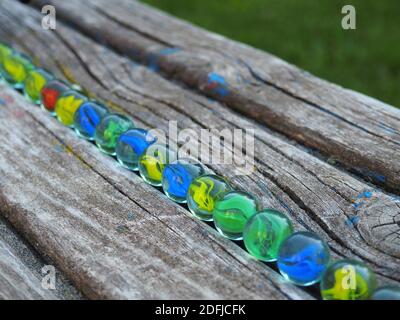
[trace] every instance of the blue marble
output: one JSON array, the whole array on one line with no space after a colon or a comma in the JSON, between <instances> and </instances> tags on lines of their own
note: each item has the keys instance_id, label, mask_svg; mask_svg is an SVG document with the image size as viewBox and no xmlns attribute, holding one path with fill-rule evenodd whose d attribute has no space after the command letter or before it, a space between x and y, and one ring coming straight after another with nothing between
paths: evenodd
<instances>
[{"instance_id":1,"label":"blue marble","mask_svg":"<svg viewBox=\"0 0 400 320\"><path fill-rule=\"evenodd\" d=\"M399 286L395 286L391 285L393 286L387 286L379 288L372 294L371 299L372 300L400 300L400 288Z\"/></svg>"},{"instance_id":2,"label":"blue marble","mask_svg":"<svg viewBox=\"0 0 400 320\"><path fill-rule=\"evenodd\" d=\"M138 166L139 158L150 145L154 144L158 139L148 131L144 129L136 128L127 131L120 136L117 142L116 151L116 156L119 163L125 167L131 170L138 171Z\"/></svg>"},{"instance_id":3,"label":"blue marble","mask_svg":"<svg viewBox=\"0 0 400 320\"><path fill-rule=\"evenodd\" d=\"M78 135L84 138L90 140L94 140L95 130L97 126L100 122L103 117L109 112L107 107L94 101L89 101L84 103L83 103L75 113L74 116L74 128Z\"/></svg>"},{"instance_id":4,"label":"blue marble","mask_svg":"<svg viewBox=\"0 0 400 320\"><path fill-rule=\"evenodd\" d=\"M320 280L329 263L330 257L329 249L324 241L319 236L314 233L308 232L297 232L288 237L282 244L278 253L277 264L281 274L290 281L298 285L306 286L314 284Z\"/></svg>"},{"instance_id":5,"label":"blue marble","mask_svg":"<svg viewBox=\"0 0 400 320\"><path fill-rule=\"evenodd\" d=\"M183 158L172 163L167 165L164 169L162 175L162 186L165 193L169 198L176 202L181 203L185 203L187 199L187 193L190 185L194 179L206 173L203 165L196 160Z\"/></svg>"}]
</instances>

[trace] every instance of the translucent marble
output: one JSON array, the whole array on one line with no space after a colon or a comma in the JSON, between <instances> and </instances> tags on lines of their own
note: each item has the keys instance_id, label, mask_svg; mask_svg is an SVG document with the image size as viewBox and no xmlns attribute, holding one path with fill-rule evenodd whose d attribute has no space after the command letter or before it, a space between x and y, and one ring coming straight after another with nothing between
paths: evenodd
<instances>
[{"instance_id":1,"label":"translucent marble","mask_svg":"<svg viewBox=\"0 0 400 320\"><path fill-rule=\"evenodd\" d=\"M379 288L372 294L371 299L374 300L400 300L400 287L398 286L387 286Z\"/></svg>"},{"instance_id":2,"label":"translucent marble","mask_svg":"<svg viewBox=\"0 0 400 320\"><path fill-rule=\"evenodd\" d=\"M103 152L110 155L116 155L116 150L115 152L117 141L120 135L130 129L134 128L134 125L131 119L124 115L114 113L110 113L103 117L103 118L97 126L95 131L95 135L94 139L99 149Z\"/></svg>"},{"instance_id":3,"label":"translucent marble","mask_svg":"<svg viewBox=\"0 0 400 320\"><path fill-rule=\"evenodd\" d=\"M126 168L134 171L138 171L139 158L148 147L153 144L157 141L156 137L151 134L148 130L138 128L134 128L127 131L121 134L117 142L116 149L116 156L119 163Z\"/></svg>"},{"instance_id":4,"label":"translucent marble","mask_svg":"<svg viewBox=\"0 0 400 320\"><path fill-rule=\"evenodd\" d=\"M207 174L194 179L190 186L187 195L187 201L188 207L191 213L198 218L205 221L213 221L213 212L216 201L232 189L228 182L222 177L212 174Z\"/></svg>"},{"instance_id":5,"label":"translucent marble","mask_svg":"<svg viewBox=\"0 0 400 320\"><path fill-rule=\"evenodd\" d=\"M74 90L66 91L58 97L55 108L55 113L58 120L63 124L67 126L73 126L74 122L74 115L78 108L88 99L84 95Z\"/></svg>"},{"instance_id":6,"label":"translucent marble","mask_svg":"<svg viewBox=\"0 0 400 320\"><path fill-rule=\"evenodd\" d=\"M87 101L82 104L74 114L74 128L78 135L84 139L93 140L94 138L96 128L99 124L102 118L109 112L107 107L95 101Z\"/></svg>"},{"instance_id":7,"label":"translucent marble","mask_svg":"<svg viewBox=\"0 0 400 320\"><path fill-rule=\"evenodd\" d=\"M165 193L170 199L176 202L181 203L185 203L187 200L187 195L190 185L194 179L206 173L203 165L196 160L183 158L172 163L167 165L164 169L162 176L162 186Z\"/></svg>"},{"instance_id":8,"label":"translucent marble","mask_svg":"<svg viewBox=\"0 0 400 320\"><path fill-rule=\"evenodd\" d=\"M273 209L265 209L252 216L247 222L243 232L243 238L245 246L249 253L259 260L270 262L272 261L276 261L279 248L283 242L293 231L293 227L289 219L282 213Z\"/></svg>"},{"instance_id":9,"label":"translucent marble","mask_svg":"<svg viewBox=\"0 0 400 320\"><path fill-rule=\"evenodd\" d=\"M12 49L6 45L2 43L0 43L0 79L3 79L3 70L2 72L3 66L3 62L5 58L6 57L12 53Z\"/></svg>"},{"instance_id":10,"label":"translucent marble","mask_svg":"<svg viewBox=\"0 0 400 320\"><path fill-rule=\"evenodd\" d=\"M256 198L252 195L248 193L240 191L231 191L216 201L213 213L213 217L214 223L219 233L228 238L234 240L241 240L243 237L243 230L247 222L259 209L259 204Z\"/></svg>"},{"instance_id":11,"label":"translucent marble","mask_svg":"<svg viewBox=\"0 0 400 320\"><path fill-rule=\"evenodd\" d=\"M41 92L43 88L53 77L53 76L44 70L39 68L37 68L30 71L29 72L24 82L24 95L31 101L36 104L40 105L42 96L41 97Z\"/></svg>"},{"instance_id":12,"label":"translucent marble","mask_svg":"<svg viewBox=\"0 0 400 320\"><path fill-rule=\"evenodd\" d=\"M3 43L0 43L0 62L1 64L5 56L7 56L11 54L12 53L12 49L10 47Z\"/></svg>"},{"instance_id":13,"label":"translucent marble","mask_svg":"<svg viewBox=\"0 0 400 320\"><path fill-rule=\"evenodd\" d=\"M58 97L62 95L66 91L70 90L70 87L65 83L59 80L53 79L54 80L50 80L47 84L45 84L41 91L41 107L52 114L55 115L55 110L56 104Z\"/></svg>"},{"instance_id":14,"label":"translucent marble","mask_svg":"<svg viewBox=\"0 0 400 320\"><path fill-rule=\"evenodd\" d=\"M375 274L363 263L358 261L347 259L337 261L330 265L322 277L320 284L320 289L321 295L324 300L364 300L370 298L376 287L376 279Z\"/></svg>"},{"instance_id":15,"label":"translucent marble","mask_svg":"<svg viewBox=\"0 0 400 320\"><path fill-rule=\"evenodd\" d=\"M139 172L143 180L149 184L155 186L161 186L162 182L162 173L166 165L176 160L177 156L176 152L172 150L167 146L160 144L152 144L142 154L139 159Z\"/></svg>"},{"instance_id":16,"label":"translucent marble","mask_svg":"<svg viewBox=\"0 0 400 320\"><path fill-rule=\"evenodd\" d=\"M2 76L6 81L8 83L17 89L22 89L24 85L24 82L30 70L34 69L34 66L27 56L19 53L13 52L11 54L5 55L2 59L2 68L0 69Z\"/></svg>"},{"instance_id":17,"label":"translucent marble","mask_svg":"<svg viewBox=\"0 0 400 320\"><path fill-rule=\"evenodd\" d=\"M309 232L298 232L291 235L283 241L278 252L277 263L280 272L285 278L298 285L305 286L311 285L319 281L328 266L330 258L330 254L328 246L326 244L317 234Z\"/></svg>"}]
</instances>

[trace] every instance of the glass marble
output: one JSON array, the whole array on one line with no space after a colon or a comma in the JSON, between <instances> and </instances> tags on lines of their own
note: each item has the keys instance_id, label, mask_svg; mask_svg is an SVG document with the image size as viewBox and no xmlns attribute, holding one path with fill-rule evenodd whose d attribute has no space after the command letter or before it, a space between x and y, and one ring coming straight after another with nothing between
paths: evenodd
<instances>
[{"instance_id":1,"label":"glass marble","mask_svg":"<svg viewBox=\"0 0 400 320\"><path fill-rule=\"evenodd\" d=\"M348 259L344 259L335 262L328 267L321 279L320 288L321 295L324 300L364 300L369 298L376 288L376 279L375 275L364 263L357 261Z\"/></svg>"},{"instance_id":2,"label":"glass marble","mask_svg":"<svg viewBox=\"0 0 400 320\"><path fill-rule=\"evenodd\" d=\"M138 171L139 158L148 147L157 141L157 138L151 134L148 130L138 128L134 128L125 132L121 134L117 142L116 149L116 156L119 163L126 168L134 171Z\"/></svg>"},{"instance_id":3,"label":"glass marble","mask_svg":"<svg viewBox=\"0 0 400 320\"><path fill-rule=\"evenodd\" d=\"M213 212L216 201L228 192L232 190L231 186L224 178L217 175L211 174L207 174L194 179L190 186L187 195L187 201L188 207L191 213L196 217L204 221L213 221Z\"/></svg>"},{"instance_id":4,"label":"glass marble","mask_svg":"<svg viewBox=\"0 0 400 320\"><path fill-rule=\"evenodd\" d=\"M12 49L8 46L3 43L0 43L0 62L1 64L4 58L5 57L11 54L12 53Z\"/></svg>"},{"instance_id":5,"label":"glass marble","mask_svg":"<svg viewBox=\"0 0 400 320\"><path fill-rule=\"evenodd\" d=\"M325 242L317 235L315 233L307 232L296 232L284 240L278 252L277 263L280 272L285 278L298 285L305 286L311 285L319 281L328 266L330 258L330 254L329 249Z\"/></svg>"},{"instance_id":6,"label":"glass marble","mask_svg":"<svg viewBox=\"0 0 400 320\"><path fill-rule=\"evenodd\" d=\"M61 95L65 92L71 89L70 88L70 87L65 83L59 80L53 79L55 80L51 80L42 88L41 93L41 107L52 114L55 115L55 109L58 98Z\"/></svg>"},{"instance_id":7,"label":"glass marble","mask_svg":"<svg viewBox=\"0 0 400 320\"><path fill-rule=\"evenodd\" d=\"M161 186L162 182L162 173L166 165L176 160L177 156L175 151L173 151L167 146L160 144L152 144L146 149L140 157L138 166L139 168L139 172L144 181L154 186Z\"/></svg>"},{"instance_id":8,"label":"glass marble","mask_svg":"<svg viewBox=\"0 0 400 320\"><path fill-rule=\"evenodd\" d=\"M247 222L259 209L259 204L256 198L252 195L248 193L240 191L231 191L216 201L213 213L213 219L216 227L220 234L232 240L241 240L243 237L243 230Z\"/></svg>"},{"instance_id":9,"label":"glass marble","mask_svg":"<svg viewBox=\"0 0 400 320\"><path fill-rule=\"evenodd\" d=\"M17 89L22 89L24 85L24 82L30 70L32 70L34 67L31 61L24 55L16 52L12 52L12 53L3 57L2 66L1 70L2 76L10 85Z\"/></svg>"},{"instance_id":10,"label":"glass marble","mask_svg":"<svg viewBox=\"0 0 400 320\"><path fill-rule=\"evenodd\" d=\"M6 45L2 43L0 43L0 79L3 79L3 73L2 68L4 59L12 53L12 49Z\"/></svg>"},{"instance_id":11,"label":"glass marble","mask_svg":"<svg viewBox=\"0 0 400 320\"><path fill-rule=\"evenodd\" d=\"M387 286L379 288L372 294L371 299L374 300L400 300L400 287L398 286Z\"/></svg>"},{"instance_id":12,"label":"glass marble","mask_svg":"<svg viewBox=\"0 0 400 320\"><path fill-rule=\"evenodd\" d=\"M27 76L24 83L24 94L28 99L34 103L39 105L41 102L41 92L43 88L53 77L49 73L42 69L37 68L30 71Z\"/></svg>"},{"instance_id":13,"label":"glass marble","mask_svg":"<svg viewBox=\"0 0 400 320\"><path fill-rule=\"evenodd\" d=\"M103 117L103 118L97 126L95 130L95 134L94 139L99 149L103 152L110 155L115 155L115 152L117 141L120 135L130 129L134 128L134 125L131 119L124 115L119 114L115 113L110 113Z\"/></svg>"},{"instance_id":14,"label":"glass marble","mask_svg":"<svg viewBox=\"0 0 400 320\"><path fill-rule=\"evenodd\" d=\"M187 200L187 195L190 185L194 179L200 176L205 174L205 169L203 165L196 160L183 158L172 163L167 165L164 169L162 176L162 186L165 193L170 199L176 202L181 203L185 203Z\"/></svg>"},{"instance_id":15,"label":"glass marble","mask_svg":"<svg viewBox=\"0 0 400 320\"><path fill-rule=\"evenodd\" d=\"M72 90L68 90L61 94L57 100L55 107L55 113L58 120L63 124L67 126L73 126L74 122L74 115L78 108L88 99L84 95L76 91Z\"/></svg>"},{"instance_id":16,"label":"glass marble","mask_svg":"<svg viewBox=\"0 0 400 320\"><path fill-rule=\"evenodd\" d=\"M283 242L293 231L293 227L289 219L282 213L273 209L264 209L249 219L244 228L243 235L244 244L249 253L259 260L269 262L277 260L278 252L279 248Z\"/></svg>"},{"instance_id":17,"label":"glass marble","mask_svg":"<svg viewBox=\"0 0 400 320\"><path fill-rule=\"evenodd\" d=\"M74 128L78 135L84 139L93 140L95 134L95 130L97 126L100 122L103 117L109 112L107 107L95 101L87 101L82 104L74 114Z\"/></svg>"}]
</instances>

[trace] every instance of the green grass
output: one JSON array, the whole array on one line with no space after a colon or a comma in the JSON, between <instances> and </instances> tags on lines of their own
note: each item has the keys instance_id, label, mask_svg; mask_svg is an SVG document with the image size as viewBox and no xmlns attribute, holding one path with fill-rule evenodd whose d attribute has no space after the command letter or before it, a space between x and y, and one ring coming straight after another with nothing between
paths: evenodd
<instances>
[{"instance_id":1,"label":"green grass","mask_svg":"<svg viewBox=\"0 0 400 320\"><path fill-rule=\"evenodd\" d=\"M400 0L346 0L189 0L142 0L145 2L205 28L269 52L322 78L366 94L393 105L400 107L400 37L399 25ZM357 13L357 30L343 30L341 26L341 7L347 4L355 5Z\"/></svg>"}]
</instances>

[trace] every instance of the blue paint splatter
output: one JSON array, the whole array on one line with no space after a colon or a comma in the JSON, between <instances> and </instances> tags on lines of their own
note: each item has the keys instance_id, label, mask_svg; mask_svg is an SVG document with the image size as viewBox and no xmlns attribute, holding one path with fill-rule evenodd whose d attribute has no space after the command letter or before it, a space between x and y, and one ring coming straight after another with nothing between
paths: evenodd
<instances>
[{"instance_id":1,"label":"blue paint splatter","mask_svg":"<svg viewBox=\"0 0 400 320\"><path fill-rule=\"evenodd\" d=\"M5 100L0 98L0 105L2 106L6 105L6 101Z\"/></svg>"},{"instance_id":2,"label":"blue paint splatter","mask_svg":"<svg viewBox=\"0 0 400 320\"><path fill-rule=\"evenodd\" d=\"M367 198L371 198L372 197L372 193L374 192L371 191L365 191L364 193L364 197Z\"/></svg>"},{"instance_id":3,"label":"blue paint splatter","mask_svg":"<svg viewBox=\"0 0 400 320\"><path fill-rule=\"evenodd\" d=\"M363 202L357 202L359 203L355 203L352 205L354 208L355 209L359 209L357 208L363 204Z\"/></svg>"},{"instance_id":4,"label":"blue paint splatter","mask_svg":"<svg viewBox=\"0 0 400 320\"><path fill-rule=\"evenodd\" d=\"M158 72L159 68L159 61L160 57L165 56L172 55L182 50L180 48L170 47L169 48L165 48L155 53L150 53L147 58L147 62L149 69L155 72Z\"/></svg>"},{"instance_id":5,"label":"blue paint splatter","mask_svg":"<svg viewBox=\"0 0 400 320\"><path fill-rule=\"evenodd\" d=\"M169 55L174 54L181 51L182 49L174 47L169 47L171 48L166 48L160 51L158 55L165 56Z\"/></svg>"},{"instance_id":6,"label":"blue paint splatter","mask_svg":"<svg viewBox=\"0 0 400 320\"><path fill-rule=\"evenodd\" d=\"M208 87L211 91L211 92L223 98L229 94L229 87L224 77L214 72L212 72L208 74L207 88Z\"/></svg>"},{"instance_id":7,"label":"blue paint splatter","mask_svg":"<svg viewBox=\"0 0 400 320\"><path fill-rule=\"evenodd\" d=\"M358 216L352 216L348 218L345 223L347 226L352 227L357 225L360 219Z\"/></svg>"},{"instance_id":8,"label":"blue paint splatter","mask_svg":"<svg viewBox=\"0 0 400 320\"><path fill-rule=\"evenodd\" d=\"M363 191L356 196L356 199L367 198L371 198L373 193L373 191L367 190L368 191Z\"/></svg>"},{"instance_id":9,"label":"blue paint splatter","mask_svg":"<svg viewBox=\"0 0 400 320\"><path fill-rule=\"evenodd\" d=\"M225 85L225 78L222 76L216 73L212 73L214 72L210 73L209 72L208 78L208 82L209 84L214 82L220 84Z\"/></svg>"},{"instance_id":10,"label":"blue paint splatter","mask_svg":"<svg viewBox=\"0 0 400 320\"><path fill-rule=\"evenodd\" d=\"M364 199L368 199L372 197L374 190L365 190L361 192L354 198L353 197L353 201L354 203L352 205L355 210L357 210L364 202L359 200Z\"/></svg>"},{"instance_id":11,"label":"blue paint splatter","mask_svg":"<svg viewBox=\"0 0 400 320\"><path fill-rule=\"evenodd\" d=\"M378 173L373 172L367 169L361 168L353 168L353 170L359 174L364 175L367 177L371 178L377 182L383 183L386 181L386 177L385 176Z\"/></svg>"},{"instance_id":12,"label":"blue paint splatter","mask_svg":"<svg viewBox=\"0 0 400 320\"><path fill-rule=\"evenodd\" d=\"M155 54L149 54L147 60L148 60L147 64L148 64L149 69L155 72L158 72L159 68L158 59L159 59L157 55Z\"/></svg>"},{"instance_id":13,"label":"blue paint splatter","mask_svg":"<svg viewBox=\"0 0 400 320\"><path fill-rule=\"evenodd\" d=\"M386 181L386 177L382 175L375 174L373 177L379 182L384 182Z\"/></svg>"}]
</instances>

